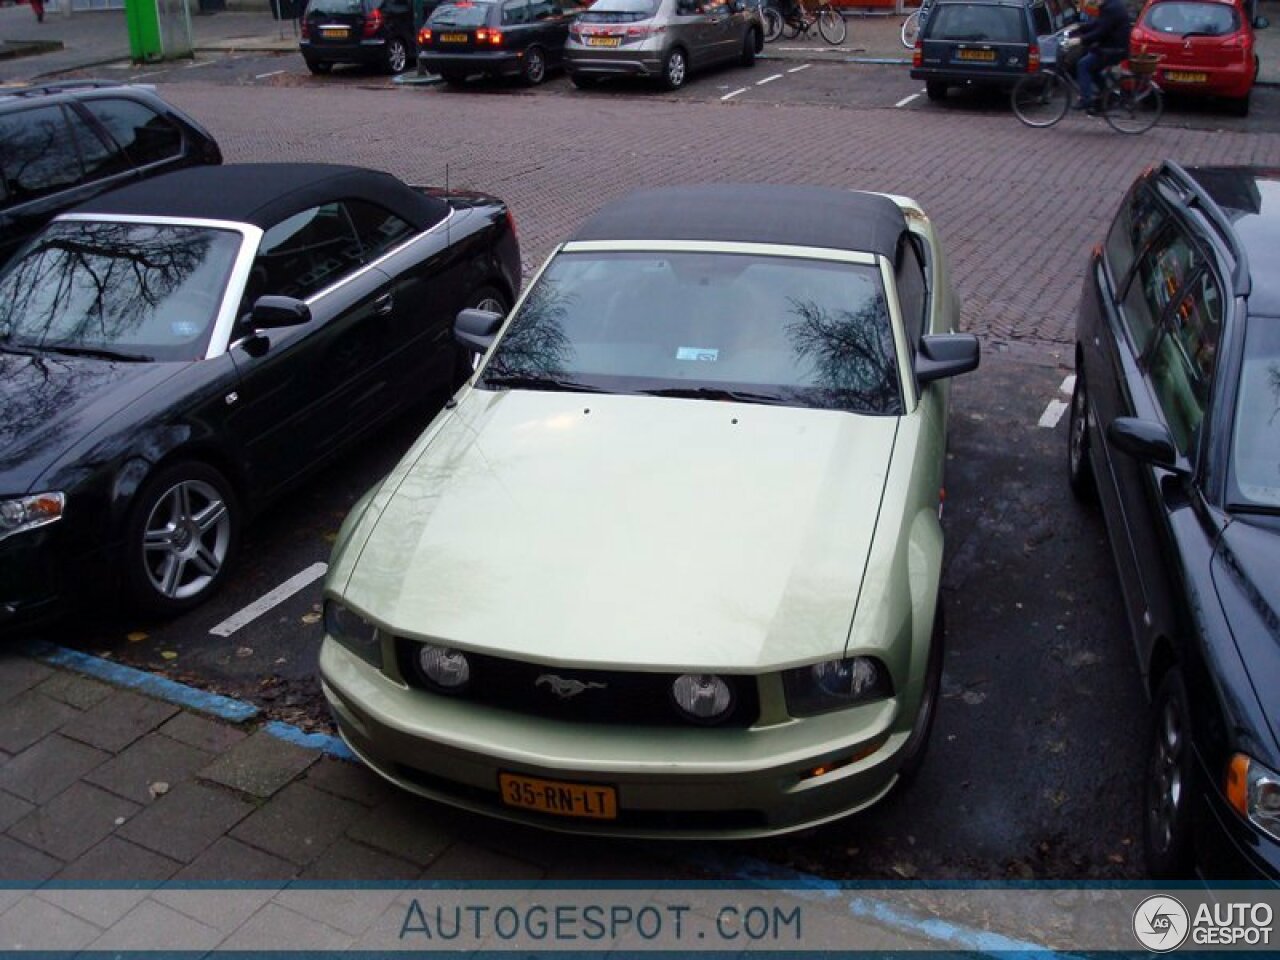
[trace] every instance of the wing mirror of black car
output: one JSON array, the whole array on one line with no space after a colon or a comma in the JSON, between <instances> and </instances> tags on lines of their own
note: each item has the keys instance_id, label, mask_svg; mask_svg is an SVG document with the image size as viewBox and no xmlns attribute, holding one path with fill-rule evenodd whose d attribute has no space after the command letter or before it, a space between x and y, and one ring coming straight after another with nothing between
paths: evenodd
<instances>
[{"instance_id":1,"label":"wing mirror of black car","mask_svg":"<svg viewBox=\"0 0 1280 960\"><path fill-rule=\"evenodd\" d=\"M272 329L300 325L308 322L311 318L310 307L304 302L291 297L272 295L263 295L254 302L249 319L249 325L256 330Z\"/></svg>"},{"instance_id":2,"label":"wing mirror of black car","mask_svg":"<svg viewBox=\"0 0 1280 960\"><path fill-rule=\"evenodd\" d=\"M1107 427L1107 440L1113 447L1136 459L1171 471L1180 472L1178 452L1170 433L1164 425L1151 421L1130 417L1118 417Z\"/></svg>"},{"instance_id":3,"label":"wing mirror of black car","mask_svg":"<svg viewBox=\"0 0 1280 960\"><path fill-rule=\"evenodd\" d=\"M1258 16L1254 18L1252 25L1254 29L1264 29L1269 27L1269 19L1263 16Z\"/></svg>"},{"instance_id":4,"label":"wing mirror of black car","mask_svg":"<svg viewBox=\"0 0 1280 960\"><path fill-rule=\"evenodd\" d=\"M457 316L454 327L454 337L457 342L477 354L483 353L491 346L504 319L502 315L494 312L477 309L463 309Z\"/></svg>"},{"instance_id":5,"label":"wing mirror of black car","mask_svg":"<svg viewBox=\"0 0 1280 960\"><path fill-rule=\"evenodd\" d=\"M923 335L917 355L915 367L918 381L922 384L955 376L972 371L978 367L980 358L980 346L977 337L971 334Z\"/></svg>"}]
</instances>

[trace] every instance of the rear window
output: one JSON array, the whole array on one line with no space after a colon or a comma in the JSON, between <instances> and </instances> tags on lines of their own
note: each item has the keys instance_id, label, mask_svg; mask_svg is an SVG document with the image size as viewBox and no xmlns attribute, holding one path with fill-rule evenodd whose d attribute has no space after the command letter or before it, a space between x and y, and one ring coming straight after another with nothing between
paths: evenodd
<instances>
[{"instance_id":1,"label":"rear window","mask_svg":"<svg viewBox=\"0 0 1280 960\"><path fill-rule=\"evenodd\" d=\"M660 0L599 0L580 16L580 20L584 22L607 23L624 23L647 19L655 16L660 5Z\"/></svg>"},{"instance_id":2,"label":"rear window","mask_svg":"<svg viewBox=\"0 0 1280 960\"><path fill-rule=\"evenodd\" d=\"M942 4L929 18L927 28L927 39L963 42L1027 42L1023 11L1016 7L987 4Z\"/></svg>"},{"instance_id":3,"label":"rear window","mask_svg":"<svg viewBox=\"0 0 1280 960\"><path fill-rule=\"evenodd\" d=\"M493 4L483 3L464 3L460 4L445 4L436 8L429 18L429 23L433 25L464 27L471 27L482 26L487 23Z\"/></svg>"},{"instance_id":4,"label":"rear window","mask_svg":"<svg viewBox=\"0 0 1280 960\"><path fill-rule=\"evenodd\" d=\"M333 15L362 15L365 11L364 0L310 0L307 6L307 12L310 16L314 14Z\"/></svg>"},{"instance_id":5,"label":"rear window","mask_svg":"<svg viewBox=\"0 0 1280 960\"><path fill-rule=\"evenodd\" d=\"M1144 18L1144 25L1152 31L1183 36L1189 35L1220 36L1235 33L1240 27L1240 19L1235 8L1224 4L1197 2L1162 2L1152 6Z\"/></svg>"}]
</instances>

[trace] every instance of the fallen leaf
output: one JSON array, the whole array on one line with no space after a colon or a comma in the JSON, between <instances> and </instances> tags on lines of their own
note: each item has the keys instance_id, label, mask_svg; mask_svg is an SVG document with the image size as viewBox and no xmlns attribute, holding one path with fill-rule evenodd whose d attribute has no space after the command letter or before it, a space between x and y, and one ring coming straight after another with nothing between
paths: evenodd
<instances>
[{"instance_id":1,"label":"fallen leaf","mask_svg":"<svg viewBox=\"0 0 1280 960\"><path fill-rule=\"evenodd\" d=\"M893 872L897 874L904 879L911 879L915 877L917 873L917 868L912 864L905 862L893 864L892 868Z\"/></svg>"},{"instance_id":2,"label":"fallen leaf","mask_svg":"<svg viewBox=\"0 0 1280 960\"><path fill-rule=\"evenodd\" d=\"M252 656L254 652L251 647L244 646L237 648L235 654L237 658L247 658Z\"/></svg>"},{"instance_id":3,"label":"fallen leaf","mask_svg":"<svg viewBox=\"0 0 1280 960\"><path fill-rule=\"evenodd\" d=\"M178 653L170 650L163 650L160 654L163 659L168 660L174 660L178 658Z\"/></svg>"},{"instance_id":4,"label":"fallen leaf","mask_svg":"<svg viewBox=\"0 0 1280 960\"><path fill-rule=\"evenodd\" d=\"M987 696L984 692L969 690L963 693L961 698L963 702L969 705L978 705L984 702Z\"/></svg>"},{"instance_id":5,"label":"fallen leaf","mask_svg":"<svg viewBox=\"0 0 1280 960\"><path fill-rule=\"evenodd\" d=\"M146 632L138 631L127 633L126 638L129 643L138 643L148 639L148 635Z\"/></svg>"},{"instance_id":6,"label":"fallen leaf","mask_svg":"<svg viewBox=\"0 0 1280 960\"><path fill-rule=\"evenodd\" d=\"M169 792L170 786L166 781L155 781L149 785L149 792L153 799Z\"/></svg>"},{"instance_id":7,"label":"fallen leaf","mask_svg":"<svg viewBox=\"0 0 1280 960\"><path fill-rule=\"evenodd\" d=\"M310 612L301 616L301 622L308 625L318 623L321 619L321 613Z\"/></svg>"}]
</instances>

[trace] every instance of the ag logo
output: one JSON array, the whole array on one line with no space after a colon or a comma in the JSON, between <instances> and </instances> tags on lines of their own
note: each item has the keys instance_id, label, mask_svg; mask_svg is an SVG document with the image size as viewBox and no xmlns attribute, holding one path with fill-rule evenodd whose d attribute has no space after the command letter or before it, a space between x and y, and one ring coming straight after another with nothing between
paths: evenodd
<instances>
[{"instance_id":1,"label":"ag logo","mask_svg":"<svg viewBox=\"0 0 1280 960\"><path fill-rule=\"evenodd\" d=\"M1172 951L1180 946L1186 939L1189 931L1190 919L1187 910L1177 899L1166 895L1154 895L1144 900L1135 911L1133 918L1133 932L1140 943L1149 950L1160 953Z\"/></svg>"}]
</instances>

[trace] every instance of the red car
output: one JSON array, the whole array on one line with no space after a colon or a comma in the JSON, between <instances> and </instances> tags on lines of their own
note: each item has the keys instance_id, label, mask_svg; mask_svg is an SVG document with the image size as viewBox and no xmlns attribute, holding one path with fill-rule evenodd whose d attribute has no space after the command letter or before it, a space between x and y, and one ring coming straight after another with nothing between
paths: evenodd
<instances>
[{"instance_id":1,"label":"red car","mask_svg":"<svg viewBox=\"0 0 1280 960\"><path fill-rule=\"evenodd\" d=\"M1236 113L1242 116L1248 113L1250 97L1258 69L1253 30L1268 25L1264 17L1251 22L1238 0L1147 0L1132 30L1131 52L1161 55L1156 82L1168 92L1213 95L1229 99Z\"/></svg>"}]
</instances>

